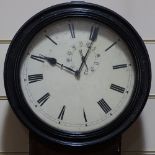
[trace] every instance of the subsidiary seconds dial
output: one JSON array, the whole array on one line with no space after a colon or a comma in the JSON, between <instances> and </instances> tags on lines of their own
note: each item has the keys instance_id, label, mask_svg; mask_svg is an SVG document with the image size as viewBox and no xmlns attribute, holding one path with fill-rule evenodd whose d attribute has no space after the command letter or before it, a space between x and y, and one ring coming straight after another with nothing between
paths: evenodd
<instances>
[{"instance_id":1,"label":"subsidiary seconds dial","mask_svg":"<svg viewBox=\"0 0 155 155\"><path fill-rule=\"evenodd\" d=\"M28 104L36 115L46 123L51 126L65 131L84 132L93 131L106 125L113 121L124 109L128 104L130 98L134 88L135 76L134 64L131 55L127 46L120 36L113 31L113 30L102 24L93 20L81 18L66 18L68 19L58 21L44 28L34 37L29 46L28 46L21 64L20 77L21 86L26 100Z\"/></svg>"}]
</instances>

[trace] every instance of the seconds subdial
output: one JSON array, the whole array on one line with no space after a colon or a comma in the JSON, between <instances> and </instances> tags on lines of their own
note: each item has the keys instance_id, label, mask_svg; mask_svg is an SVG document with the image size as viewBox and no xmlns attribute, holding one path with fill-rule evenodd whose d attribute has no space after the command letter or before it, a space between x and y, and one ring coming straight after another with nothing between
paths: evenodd
<instances>
[{"instance_id":1,"label":"seconds subdial","mask_svg":"<svg viewBox=\"0 0 155 155\"><path fill-rule=\"evenodd\" d=\"M77 70L77 67L74 62L76 62L73 60L78 58L76 57L79 57L78 60L79 58L82 63L84 56L86 53L87 48L91 45L90 44L89 42L85 42L85 43L81 41L76 45L74 45L71 47L72 48L68 50L66 54L67 55L66 60L66 64L67 62L68 66L74 70ZM101 54L95 49L97 49L96 46L92 46L91 50L90 51L89 57L92 57L87 59L89 60L85 61L84 60L84 65L83 72L81 72L85 75L88 75L89 73L89 75L95 72L99 66L100 64L101 58Z\"/></svg>"}]
</instances>

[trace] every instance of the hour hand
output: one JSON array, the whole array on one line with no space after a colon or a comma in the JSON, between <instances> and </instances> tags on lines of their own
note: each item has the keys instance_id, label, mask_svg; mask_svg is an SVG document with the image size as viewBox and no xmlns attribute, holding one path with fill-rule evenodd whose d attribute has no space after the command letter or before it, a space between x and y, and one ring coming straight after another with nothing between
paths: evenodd
<instances>
[{"instance_id":1,"label":"hour hand","mask_svg":"<svg viewBox=\"0 0 155 155\"><path fill-rule=\"evenodd\" d=\"M42 58L46 60L49 64L53 66L57 65L62 69L64 69L71 72L75 74L76 77L76 71L73 70L73 69L63 65L64 64L58 63L56 58L48 57L41 55L40 55Z\"/></svg>"},{"instance_id":2,"label":"hour hand","mask_svg":"<svg viewBox=\"0 0 155 155\"><path fill-rule=\"evenodd\" d=\"M53 66L57 64L57 60L55 58L47 57L43 55L40 54L41 58L45 60L51 65Z\"/></svg>"}]
</instances>

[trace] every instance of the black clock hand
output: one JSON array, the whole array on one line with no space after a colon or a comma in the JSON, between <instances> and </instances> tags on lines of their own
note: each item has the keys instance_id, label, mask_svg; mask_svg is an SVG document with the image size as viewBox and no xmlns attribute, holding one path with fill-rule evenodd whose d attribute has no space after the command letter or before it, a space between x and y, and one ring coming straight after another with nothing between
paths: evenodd
<instances>
[{"instance_id":1,"label":"black clock hand","mask_svg":"<svg viewBox=\"0 0 155 155\"><path fill-rule=\"evenodd\" d=\"M81 60L84 61L84 65L85 65L87 70L88 72L88 67L85 60L84 59L84 57L82 51L83 50L79 50L79 52L81 56Z\"/></svg>"},{"instance_id":2,"label":"black clock hand","mask_svg":"<svg viewBox=\"0 0 155 155\"><path fill-rule=\"evenodd\" d=\"M63 70L63 68L68 69L66 70L73 72L76 76L76 71L75 71L72 69L68 67L63 65L63 64L56 62L58 61L54 58L48 57L41 55L40 55L43 59L47 60L48 63L53 66L55 65L59 65Z\"/></svg>"},{"instance_id":3,"label":"black clock hand","mask_svg":"<svg viewBox=\"0 0 155 155\"><path fill-rule=\"evenodd\" d=\"M83 59L78 71L77 70L78 76L79 77L84 64L85 62L86 64L86 60L88 55L91 50L92 45L94 41L96 41L98 35L99 27L93 27L92 26L90 35L89 40L91 40L91 42L85 55L83 58Z\"/></svg>"},{"instance_id":4,"label":"black clock hand","mask_svg":"<svg viewBox=\"0 0 155 155\"><path fill-rule=\"evenodd\" d=\"M78 72L78 76L79 76L83 67L84 63L86 63L86 60L89 53L91 49L93 42L93 40L90 44L90 46L89 46L87 51L85 55L82 59L82 62L79 68Z\"/></svg>"}]
</instances>

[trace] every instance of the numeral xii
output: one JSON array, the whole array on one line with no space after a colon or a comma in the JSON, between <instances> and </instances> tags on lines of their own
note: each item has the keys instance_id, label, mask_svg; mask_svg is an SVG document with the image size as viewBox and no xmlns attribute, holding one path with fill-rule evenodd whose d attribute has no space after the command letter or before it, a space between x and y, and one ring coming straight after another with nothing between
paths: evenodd
<instances>
[{"instance_id":1,"label":"numeral xii","mask_svg":"<svg viewBox=\"0 0 155 155\"><path fill-rule=\"evenodd\" d=\"M92 25L91 30L89 40L94 41L96 40L98 35L99 27L93 26Z\"/></svg>"}]
</instances>

